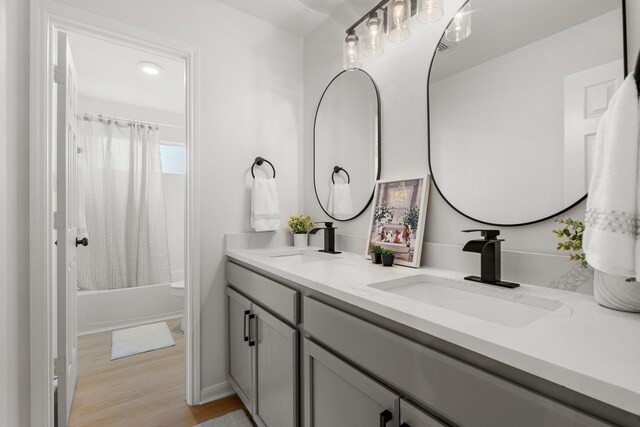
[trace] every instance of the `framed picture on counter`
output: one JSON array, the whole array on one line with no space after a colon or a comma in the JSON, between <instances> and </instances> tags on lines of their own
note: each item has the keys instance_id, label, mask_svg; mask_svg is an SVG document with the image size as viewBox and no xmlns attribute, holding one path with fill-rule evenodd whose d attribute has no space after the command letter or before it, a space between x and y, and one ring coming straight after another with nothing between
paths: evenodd
<instances>
[{"instance_id":1,"label":"framed picture on counter","mask_svg":"<svg viewBox=\"0 0 640 427\"><path fill-rule=\"evenodd\" d=\"M426 175L415 178L390 180L377 180L375 187L371 219L365 256L370 257L371 247L377 246L394 251L396 264L408 266L416 268L420 266L421 252L423 240L430 184L430 175Z\"/></svg>"}]
</instances>

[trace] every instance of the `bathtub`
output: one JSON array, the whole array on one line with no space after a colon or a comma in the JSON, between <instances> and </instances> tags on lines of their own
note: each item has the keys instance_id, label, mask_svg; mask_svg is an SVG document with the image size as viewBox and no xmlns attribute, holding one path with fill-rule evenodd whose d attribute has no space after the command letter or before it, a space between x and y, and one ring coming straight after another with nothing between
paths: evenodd
<instances>
[{"instance_id":1,"label":"bathtub","mask_svg":"<svg viewBox=\"0 0 640 427\"><path fill-rule=\"evenodd\" d=\"M132 288L94 291L86 290L77 290L78 335L105 331L174 318L183 315L184 302L171 295L170 289L171 283Z\"/></svg>"}]
</instances>

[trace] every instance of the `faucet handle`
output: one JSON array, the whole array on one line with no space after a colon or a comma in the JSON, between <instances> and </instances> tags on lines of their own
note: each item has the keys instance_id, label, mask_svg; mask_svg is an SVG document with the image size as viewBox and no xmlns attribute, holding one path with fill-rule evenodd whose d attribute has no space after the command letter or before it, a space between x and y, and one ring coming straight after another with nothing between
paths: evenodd
<instances>
[{"instance_id":1,"label":"faucet handle","mask_svg":"<svg viewBox=\"0 0 640 427\"><path fill-rule=\"evenodd\" d=\"M314 224L324 224L325 226L325 228L333 228L333 222L330 222L320 221L318 222L314 222Z\"/></svg>"},{"instance_id":2,"label":"faucet handle","mask_svg":"<svg viewBox=\"0 0 640 427\"><path fill-rule=\"evenodd\" d=\"M480 232L482 237L484 237L486 241L487 240L497 240L497 236L500 235L500 230L492 229L466 229L468 230L463 230L461 231L466 233L475 232Z\"/></svg>"}]
</instances>

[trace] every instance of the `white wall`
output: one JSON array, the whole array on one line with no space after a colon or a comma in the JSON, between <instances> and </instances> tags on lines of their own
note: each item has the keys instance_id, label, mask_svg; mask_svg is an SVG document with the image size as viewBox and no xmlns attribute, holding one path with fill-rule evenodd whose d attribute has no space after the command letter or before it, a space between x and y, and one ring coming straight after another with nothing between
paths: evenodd
<instances>
[{"instance_id":1,"label":"white wall","mask_svg":"<svg viewBox=\"0 0 640 427\"><path fill-rule=\"evenodd\" d=\"M28 240L28 139L29 99L28 23L28 2L21 0L2 0L0 4L0 326L0 404L0 426L27 426L29 422L29 299Z\"/></svg>"},{"instance_id":2,"label":"white wall","mask_svg":"<svg viewBox=\"0 0 640 427\"><path fill-rule=\"evenodd\" d=\"M412 35L407 41L397 44L386 43L383 57L366 61L363 68L372 75L380 90L382 107L382 179L428 172L426 102L426 88L429 63L438 41L449 20L462 4L463 0L445 2L445 18L430 26L413 25ZM312 215L315 220L322 220L324 216L315 198L313 191L312 160L313 118L317 102L326 85L342 68L342 56L341 47L345 29L367 12L366 7L349 0L304 40L304 80L305 86L304 109L304 201L305 213ZM448 206L435 189L430 194L426 232L427 242L461 246L470 237L459 231L466 228L476 228L480 225L461 216ZM549 221L529 226L513 228L502 228L502 235L506 240L504 246L505 250L555 254L556 238L551 232L554 226L553 222ZM640 45L640 3L627 1L630 44L630 56L634 62ZM353 221L338 224L339 233L357 236L365 236L370 216L370 209L359 218ZM579 218L584 214L584 204L563 215Z\"/></svg>"}]
</instances>

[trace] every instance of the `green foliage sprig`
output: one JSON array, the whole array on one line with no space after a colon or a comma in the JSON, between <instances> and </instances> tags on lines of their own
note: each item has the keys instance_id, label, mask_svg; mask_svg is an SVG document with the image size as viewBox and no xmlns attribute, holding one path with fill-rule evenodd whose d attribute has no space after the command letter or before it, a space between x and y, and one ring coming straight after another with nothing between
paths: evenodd
<instances>
[{"instance_id":1,"label":"green foliage sprig","mask_svg":"<svg viewBox=\"0 0 640 427\"><path fill-rule=\"evenodd\" d=\"M375 254L381 254L383 251L382 247L378 245L372 246L370 253Z\"/></svg>"},{"instance_id":2,"label":"green foliage sprig","mask_svg":"<svg viewBox=\"0 0 640 427\"><path fill-rule=\"evenodd\" d=\"M556 221L562 228L553 231L559 239L557 246L557 250L562 251L569 251L569 260L577 262L584 268L588 266L585 255L582 251L583 236L585 228L585 224L581 221L569 218L565 219L557 219Z\"/></svg>"},{"instance_id":3,"label":"green foliage sprig","mask_svg":"<svg viewBox=\"0 0 640 427\"><path fill-rule=\"evenodd\" d=\"M288 221L288 225L292 234L305 234L312 230L313 224L311 217L302 215L292 215Z\"/></svg>"},{"instance_id":4,"label":"green foliage sprig","mask_svg":"<svg viewBox=\"0 0 640 427\"><path fill-rule=\"evenodd\" d=\"M420 210L418 207L410 207L404 214L402 220L402 225L409 226L412 232L417 232Z\"/></svg>"},{"instance_id":5,"label":"green foliage sprig","mask_svg":"<svg viewBox=\"0 0 640 427\"><path fill-rule=\"evenodd\" d=\"M387 256L394 255L395 255L395 252L392 250L388 249L384 249L383 251L382 249L382 254L385 255L389 255Z\"/></svg>"},{"instance_id":6,"label":"green foliage sprig","mask_svg":"<svg viewBox=\"0 0 640 427\"><path fill-rule=\"evenodd\" d=\"M378 224L386 223L388 224L392 222L393 218L393 208L386 203L384 202L376 207L374 213L374 221Z\"/></svg>"}]
</instances>

